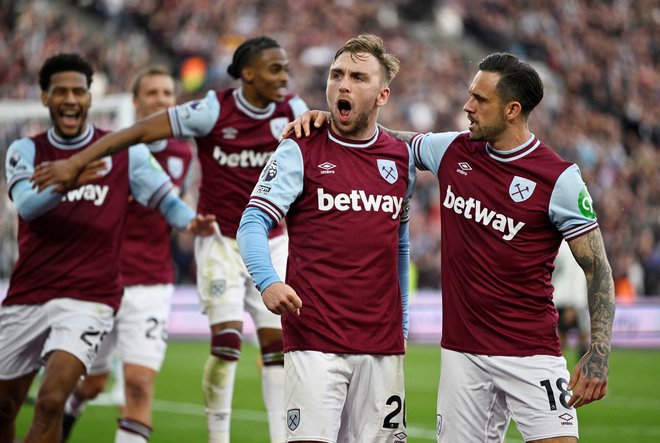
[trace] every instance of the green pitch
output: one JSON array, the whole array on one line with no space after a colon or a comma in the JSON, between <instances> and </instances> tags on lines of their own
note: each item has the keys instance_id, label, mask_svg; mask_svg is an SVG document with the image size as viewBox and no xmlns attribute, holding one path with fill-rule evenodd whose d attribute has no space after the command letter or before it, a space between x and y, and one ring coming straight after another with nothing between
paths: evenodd
<instances>
[{"instance_id":1,"label":"green pitch","mask_svg":"<svg viewBox=\"0 0 660 443\"><path fill-rule=\"evenodd\" d=\"M581 443L615 443L625 442L648 443L660 441L660 384L657 379L660 372L660 351L614 349L611 360L609 394L604 400L581 408L579 412ZM196 342L189 343L171 342L165 363L158 380L154 408L154 432L151 443L206 442L204 409L201 394L201 371L206 358L208 344ZM436 392L439 373L439 348L435 346L410 345L406 361L406 387L409 442L434 442ZM266 414L262 405L257 347L245 343L239 366L235 391L232 427L232 443L268 442ZM90 405L76 425L70 443L113 442L117 413L115 407ZM26 405L19 416L18 435L22 436L26 431L34 408ZM521 443L522 439L512 424L507 435L507 443ZM571 368L575 361L570 352L568 359Z\"/></svg>"}]
</instances>

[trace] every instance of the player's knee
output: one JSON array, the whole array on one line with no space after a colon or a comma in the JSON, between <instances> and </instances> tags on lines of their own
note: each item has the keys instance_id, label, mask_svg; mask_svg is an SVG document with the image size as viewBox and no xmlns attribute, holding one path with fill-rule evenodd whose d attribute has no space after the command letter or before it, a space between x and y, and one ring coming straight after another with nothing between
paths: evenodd
<instances>
[{"instance_id":1,"label":"player's knee","mask_svg":"<svg viewBox=\"0 0 660 443\"><path fill-rule=\"evenodd\" d=\"M41 416L49 418L56 418L62 416L64 413L64 407L67 397L64 393L57 390L51 390L46 392L40 391L35 404L35 411L38 411Z\"/></svg>"},{"instance_id":2,"label":"player's knee","mask_svg":"<svg viewBox=\"0 0 660 443\"><path fill-rule=\"evenodd\" d=\"M236 361L240 358L242 338L242 334L239 330L231 328L227 328L219 331L213 335L211 342L211 355L212 355L222 360L229 361Z\"/></svg>"},{"instance_id":3,"label":"player's knee","mask_svg":"<svg viewBox=\"0 0 660 443\"><path fill-rule=\"evenodd\" d=\"M151 377L135 374L130 377L127 376L125 380L125 386L127 401L131 401L133 403L143 403L149 401L153 393L153 385Z\"/></svg>"},{"instance_id":4,"label":"player's knee","mask_svg":"<svg viewBox=\"0 0 660 443\"><path fill-rule=\"evenodd\" d=\"M268 366L283 365L284 363L283 340L279 340L264 346L261 348L262 360L264 366L267 367Z\"/></svg>"}]
</instances>

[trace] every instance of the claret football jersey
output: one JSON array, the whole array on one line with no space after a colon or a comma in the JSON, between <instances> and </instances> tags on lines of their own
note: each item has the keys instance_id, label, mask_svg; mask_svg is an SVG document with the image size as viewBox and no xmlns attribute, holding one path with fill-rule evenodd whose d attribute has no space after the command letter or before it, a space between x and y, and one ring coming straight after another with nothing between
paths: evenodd
<instances>
[{"instance_id":1,"label":"claret football jersey","mask_svg":"<svg viewBox=\"0 0 660 443\"><path fill-rule=\"evenodd\" d=\"M509 151L497 151L485 142L472 141L467 132L416 134L411 143L417 167L437 174L440 190L441 216L441 256L443 317L442 346L457 351L490 355L525 356L538 354L557 355L561 354L556 328L557 314L552 302L553 288L551 282L554 261L562 238L570 240L598 228L591 200L577 166L562 159L533 135L521 146Z\"/></svg>"}]
</instances>

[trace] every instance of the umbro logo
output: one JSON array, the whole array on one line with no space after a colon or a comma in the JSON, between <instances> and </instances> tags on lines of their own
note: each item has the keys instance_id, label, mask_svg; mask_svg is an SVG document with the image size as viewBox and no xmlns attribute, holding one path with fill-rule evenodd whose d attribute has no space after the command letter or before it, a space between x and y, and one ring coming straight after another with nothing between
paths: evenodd
<instances>
[{"instance_id":1,"label":"umbro logo","mask_svg":"<svg viewBox=\"0 0 660 443\"><path fill-rule=\"evenodd\" d=\"M562 420L561 423L563 425L567 425L571 426L573 425L572 420L573 420L573 416L572 415L567 413L562 413L564 414L557 416Z\"/></svg>"},{"instance_id":2,"label":"umbro logo","mask_svg":"<svg viewBox=\"0 0 660 443\"><path fill-rule=\"evenodd\" d=\"M227 127L222 129L222 136L224 139L228 139L233 140L237 138L238 130L235 128L231 127Z\"/></svg>"},{"instance_id":3,"label":"umbro logo","mask_svg":"<svg viewBox=\"0 0 660 443\"><path fill-rule=\"evenodd\" d=\"M321 169L321 174L334 174L335 172L333 169L337 166L329 162L325 162L317 166Z\"/></svg>"},{"instance_id":4,"label":"umbro logo","mask_svg":"<svg viewBox=\"0 0 660 443\"><path fill-rule=\"evenodd\" d=\"M472 170L472 167L466 162L459 162L458 165L460 169L455 170L462 175L467 175L467 172Z\"/></svg>"}]
</instances>

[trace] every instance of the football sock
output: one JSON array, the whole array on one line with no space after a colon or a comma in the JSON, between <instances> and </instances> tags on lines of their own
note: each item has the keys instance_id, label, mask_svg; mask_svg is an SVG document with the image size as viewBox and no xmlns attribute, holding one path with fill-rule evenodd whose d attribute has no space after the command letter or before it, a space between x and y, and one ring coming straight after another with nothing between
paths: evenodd
<instances>
[{"instance_id":1,"label":"football sock","mask_svg":"<svg viewBox=\"0 0 660 443\"><path fill-rule=\"evenodd\" d=\"M237 329L225 329L220 331L212 337L211 348L211 354L208 358L204 368L204 372L202 384L206 408L208 436L209 443L228 443L230 433L231 409L237 362L240 357L240 351L242 335Z\"/></svg>"},{"instance_id":2,"label":"football sock","mask_svg":"<svg viewBox=\"0 0 660 443\"><path fill-rule=\"evenodd\" d=\"M115 443L147 443L152 432L152 428L145 424L126 418L120 418L118 421L119 427L116 432L115 437Z\"/></svg>"},{"instance_id":3,"label":"football sock","mask_svg":"<svg viewBox=\"0 0 660 443\"><path fill-rule=\"evenodd\" d=\"M286 427L284 381L284 363L283 344L280 340L279 342L262 347L262 359L263 363L262 374L262 391L264 403L267 411L268 416L270 439L271 443L281 443L285 442L286 436Z\"/></svg>"}]
</instances>

